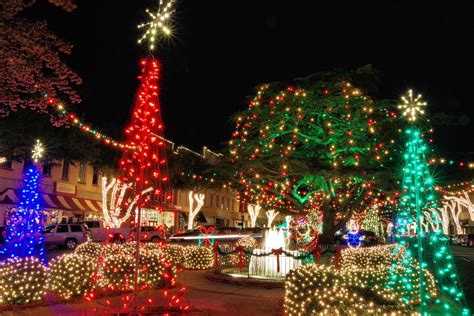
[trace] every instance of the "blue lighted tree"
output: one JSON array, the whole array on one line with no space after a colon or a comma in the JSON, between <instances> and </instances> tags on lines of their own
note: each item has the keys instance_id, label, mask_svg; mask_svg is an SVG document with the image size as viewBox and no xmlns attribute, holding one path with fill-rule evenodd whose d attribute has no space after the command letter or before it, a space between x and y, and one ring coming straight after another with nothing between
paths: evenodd
<instances>
[{"instance_id":1,"label":"blue lighted tree","mask_svg":"<svg viewBox=\"0 0 474 316\"><path fill-rule=\"evenodd\" d=\"M428 147L421 131L413 126L406 130L407 140L404 155L403 180L400 195L396 225L396 235L397 247L395 248L396 260L393 265L388 286L395 290L405 302L419 304L421 316L430 314L434 312L442 314L458 314L469 315L463 292L456 270L454 259L449 248L448 239L441 230L435 232L425 233L422 226L422 218L425 212L435 212L438 207L438 199L435 192L434 180L431 174L427 158ZM404 104L400 106L405 112L403 113L413 125L417 113L424 114L422 108L427 104L421 101L421 95L414 99L411 89L407 97L402 97ZM440 218L432 214L432 218ZM431 286L434 282L435 289Z\"/></svg>"},{"instance_id":2,"label":"blue lighted tree","mask_svg":"<svg viewBox=\"0 0 474 316\"><path fill-rule=\"evenodd\" d=\"M36 256L40 259L43 264L46 264L43 233L43 222L42 218L43 214L40 203L39 182L40 178L40 174L35 166L29 166L26 170L24 184L20 191L21 197L18 206L10 212L10 216L3 248L0 253L4 259L8 258Z\"/></svg>"}]
</instances>

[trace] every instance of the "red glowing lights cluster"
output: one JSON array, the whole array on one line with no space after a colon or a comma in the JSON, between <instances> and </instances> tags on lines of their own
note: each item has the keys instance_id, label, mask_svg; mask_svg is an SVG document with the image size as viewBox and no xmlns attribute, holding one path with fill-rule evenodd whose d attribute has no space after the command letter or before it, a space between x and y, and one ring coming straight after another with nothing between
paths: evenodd
<instances>
[{"instance_id":1,"label":"red glowing lights cluster","mask_svg":"<svg viewBox=\"0 0 474 316\"><path fill-rule=\"evenodd\" d=\"M125 130L126 140L122 158L120 162L120 180L124 183L133 183L136 194L140 193L137 190L140 183L143 189L153 187L152 195L153 201L166 202L172 202L172 195L169 186L169 177L167 165L166 143L163 137L163 133L164 125L161 119L161 113L159 101L159 76L160 64L155 58L147 58L140 61L141 71L139 78L141 83L135 99L135 105L131 117L131 121ZM149 202L151 197L149 196L143 200L142 206Z\"/></svg>"}]
</instances>

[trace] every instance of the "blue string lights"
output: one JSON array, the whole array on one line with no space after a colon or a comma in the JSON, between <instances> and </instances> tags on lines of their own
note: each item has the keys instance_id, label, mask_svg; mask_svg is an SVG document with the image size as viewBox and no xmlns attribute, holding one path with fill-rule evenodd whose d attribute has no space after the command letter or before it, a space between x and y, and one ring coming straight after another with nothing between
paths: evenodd
<instances>
[{"instance_id":1,"label":"blue string lights","mask_svg":"<svg viewBox=\"0 0 474 316\"><path fill-rule=\"evenodd\" d=\"M39 189L40 173L34 166L30 166L26 169L24 185L20 191L21 197L17 207L10 212L9 221L3 249L0 250L0 254L4 259L20 257L21 258L34 256L39 258L42 263L46 266L46 261L44 245L43 228L43 211L41 207Z\"/></svg>"}]
</instances>

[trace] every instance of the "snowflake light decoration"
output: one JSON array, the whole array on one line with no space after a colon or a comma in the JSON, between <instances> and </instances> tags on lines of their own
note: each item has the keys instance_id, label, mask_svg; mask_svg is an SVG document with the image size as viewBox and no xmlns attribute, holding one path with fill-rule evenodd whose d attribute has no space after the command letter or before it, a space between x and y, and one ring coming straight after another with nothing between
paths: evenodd
<instances>
[{"instance_id":1,"label":"snowflake light decoration","mask_svg":"<svg viewBox=\"0 0 474 316\"><path fill-rule=\"evenodd\" d=\"M146 11L151 18L149 22L143 23L137 26L139 29L146 28L146 30L142 37L138 41L139 44L143 42L144 40L148 41L150 50L154 50L156 42L160 39L166 37L170 36L172 34L171 25L171 20L172 14L175 11L173 7L175 0L160 0L160 4L156 13L152 13L147 9Z\"/></svg>"},{"instance_id":2,"label":"snowflake light decoration","mask_svg":"<svg viewBox=\"0 0 474 316\"><path fill-rule=\"evenodd\" d=\"M418 96L414 97L413 90L409 89L406 96L401 96L402 103L398 105L398 108L402 110L402 115L408 117L408 121L416 121L418 113L419 115L425 114L424 109L428 103L422 100L422 95L418 93Z\"/></svg>"},{"instance_id":3,"label":"snowflake light decoration","mask_svg":"<svg viewBox=\"0 0 474 316\"><path fill-rule=\"evenodd\" d=\"M32 151L32 158L35 163L36 163L43 157L44 149L43 144L41 143L39 139L37 139L36 143Z\"/></svg>"}]
</instances>

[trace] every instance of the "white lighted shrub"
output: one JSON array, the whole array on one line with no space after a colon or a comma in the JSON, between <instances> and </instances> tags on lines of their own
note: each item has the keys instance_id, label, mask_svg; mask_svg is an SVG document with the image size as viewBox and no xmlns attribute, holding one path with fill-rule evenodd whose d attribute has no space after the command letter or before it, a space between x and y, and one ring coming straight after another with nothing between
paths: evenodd
<instances>
[{"instance_id":1,"label":"white lighted shrub","mask_svg":"<svg viewBox=\"0 0 474 316\"><path fill-rule=\"evenodd\" d=\"M102 256L109 250L109 252L113 252L105 245L107 244L103 244L95 242L86 242L77 246L75 250L75 254L84 256L90 259L97 259Z\"/></svg>"},{"instance_id":2,"label":"white lighted shrub","mask_svg":"<svg viewBox=\"0 0 474 316\"><path fill-rule=\"evenodd\" d=\"M176 244L168 244L163 248L163 252L167 254L172 262L177 265L182 264L184 260L184 247L180 245Z\"/></svg>"},{"instance_id":3,"label":"white lighted shrub","mask_svg":"<svg viewBox=\"0 0 474 316\"><path fill-rule=\"evenodd\" d=\"M213 267L214 263L214 250L210 247L188 246L184 248L183 256L184 258L184 266L186 269L197 270L209 269Z\"/></svg>"},{"instance_id":4,"label":"white lighted shrub","mask_svg":"<svg viewBox=\"0 0 474 316\"><path fill-rule=\"evenodd\" d=\"M97 266L97 260L90 260L90 257L76 254L67 254L53 260L49 267L48 282L47 286L49 291L65 299L68 299L74 296L82 296L91 290L93 277Z\"/></svg>"},{"instance_id":5,"label":"white lighted shrub","mask_svg":"<svg viewBox=\"0 0 474 316\"><path fill-rule=\"evenodd\" d=\"M99 261L97 272L98 277L93 288L101 290L120 291L133 289L134 283L134 274L136 262L134 255L129 255L122 252L120 252L106 256L103 260ZM141 252L139 259L139 266L138 283L141 289L152 287L155 288L160 288L168 284L165 283L176 276L176 269L170 261L167 256L155 251Z\"/></svg>"},{"instance_id":6,"label":"white lighted shrub","mask_svg":"<svg viewBox=\"0 0 474 316\"><path fill-rule=\"evenodd\" d=\"M17 258L9 259L0 263L0 304L26 304L39 301L43 299L45 295L46 273L47 273L46 269L36 257L27 257L25 258Z\"/></svg>"},{"instance_id":7,"label":"white lighted shrub","mask_svg":"<svg viewBox=\"0 0 474 316\"><path fill-rule=\"evenodd\" d=\"M369 267L374 268L388 268L392 263L395 258L393 254L395 244L390 245L383 245L370 247L354 248L348 248L341 251L341 260L340 264L342 268L365 268Z\"/></svg>"},{"instance_id":8,"label":"white lighted shrub","mask_svg":"<svg viewBox=\"0 0 474 316\"><path fill-rule=\"evenodd\" d=\"M246 250L250 250L256 248L257 244L257 242L255 238L251 237L244 237L242 238L241 238L236 242L236 246L241 246L245 248Z\"/></svg>"}]
</instances>

